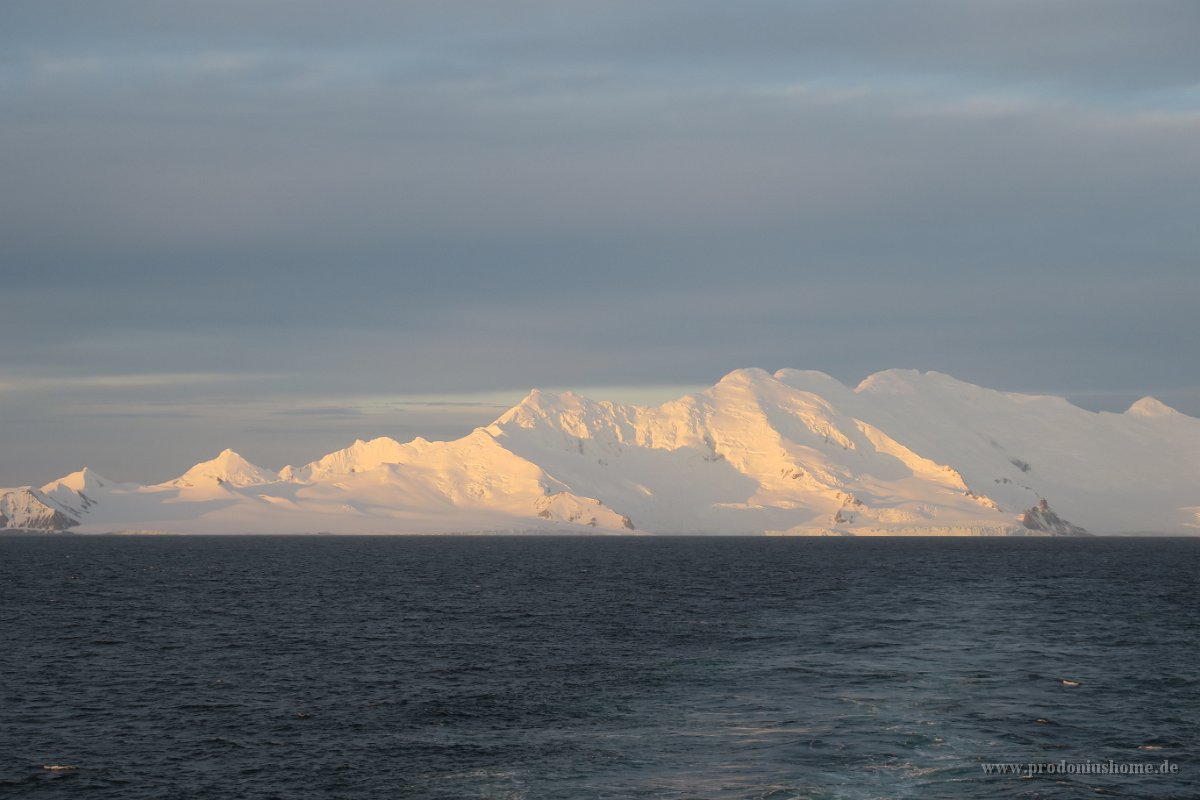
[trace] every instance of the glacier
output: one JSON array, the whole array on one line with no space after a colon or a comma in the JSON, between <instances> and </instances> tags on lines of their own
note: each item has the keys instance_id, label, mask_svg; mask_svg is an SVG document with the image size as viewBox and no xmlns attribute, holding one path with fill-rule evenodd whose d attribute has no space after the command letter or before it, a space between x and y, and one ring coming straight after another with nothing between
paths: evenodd
<instances>
[{"instance_id":1,"label":"glacier","mask_svg":"<svg viewBox=\"0 0 1200 800\"><path fill-rule=\"evenodd\" d=\"M575 532L813 535L1058 535L1151 533L1200 534L1200 421L1147 396L1122 413L1087 411L1059 397L986 389L937 372L887 369L851 387L819 371L750 369L734 370L710 388L652 408L594 400L575 394L534 391L492 423L454 441L362 439L303 466L264 470L228 449L171 480L152 485L113 482L86 468L40 487L0 488L0 529L84 533L334 533Z\"/></svg>"}]
</instances>

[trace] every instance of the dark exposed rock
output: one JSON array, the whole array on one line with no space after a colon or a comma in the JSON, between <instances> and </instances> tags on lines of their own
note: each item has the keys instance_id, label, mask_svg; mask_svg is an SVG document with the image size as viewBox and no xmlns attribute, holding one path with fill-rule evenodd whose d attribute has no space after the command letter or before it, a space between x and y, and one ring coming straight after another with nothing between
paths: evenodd
<instances>
[{"instance_id":1,"label":"dark exposed rock","mask_svg":"<svg viewBox=\"0 0 1200 800\"><path fill-rule=\"evenodd\" d=\"M1037 505L1025 511L1020 518L1021 525L1030 530L1038 531L1060 536L1091 536L1088 531L1061 518L1050 508L1046 500L1042 498Z\"/></svg>"}]
</instances>

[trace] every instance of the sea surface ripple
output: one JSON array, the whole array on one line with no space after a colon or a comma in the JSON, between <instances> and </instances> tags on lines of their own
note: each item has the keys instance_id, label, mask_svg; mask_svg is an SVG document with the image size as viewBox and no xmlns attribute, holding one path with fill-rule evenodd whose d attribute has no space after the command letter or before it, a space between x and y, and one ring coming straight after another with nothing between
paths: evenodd
<instances>
[{"instance_id":1,"label":"sea surface ripple","mask_svg":"<svg viewBox=\"0 0 1200 800\"><path fill-rule=\"evenodd\" d=\"M0 536L0 796L27 798L432 798L689 798L1152 798L1200 796L1200 541L1176 539L839 539L564 537L148 537ZM1108 762L1173 765L1179 771L1162 775L985 775L983 764Z\"/></svg>"}]
</instances>

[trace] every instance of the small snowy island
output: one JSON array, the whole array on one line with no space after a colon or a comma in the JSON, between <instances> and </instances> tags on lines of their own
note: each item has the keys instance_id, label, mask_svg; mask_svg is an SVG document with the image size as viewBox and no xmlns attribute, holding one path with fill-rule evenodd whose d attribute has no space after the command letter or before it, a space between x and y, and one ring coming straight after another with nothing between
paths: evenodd
<instances>
[{"instance_id":1,"label":"small snowy island","mask_svg":"<svg viewBox=\"0 0 1200 800\"><path fill-rule=\"evenodd\" d=\"M491 424L452 442L363 440L308 464L271 472L229 450L155 486L113 482L86 468L43 486L0 489L0 529L49 532L296 533L610 532L811 535L1063 535L1200 532L1200 422L1147 396L1122 413L1089 412L1061 398L992 391L937 373L894 369L874 374L854 388L814 371L745 369L732 372L713 387L654 408L534 391Z\"/></svg>"}]
</instances>

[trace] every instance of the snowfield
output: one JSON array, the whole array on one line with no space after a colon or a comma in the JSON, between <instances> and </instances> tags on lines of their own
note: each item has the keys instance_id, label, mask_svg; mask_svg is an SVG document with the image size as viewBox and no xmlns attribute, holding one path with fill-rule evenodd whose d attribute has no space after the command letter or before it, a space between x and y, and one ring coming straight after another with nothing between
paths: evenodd
<instances>
[{"instance_id":1,"label":"snowfield","mask_svg":"<svg viewBox=\"0 0 1200 800\"><path fill-rule=\"evenodd\" d=\"M732 372L713 387L654 408L534 391L490 425L452 442L364 440L305 465L272 473L227 450L170 481L150 486L112 482L85 468L44 486L0 490L0 528L72 532L268 533L425 533L547 531L809 535L1069 535L1143 532L1200 533L1200 420L1174 411L1151 397L1141 399L1122 414L1086 412L1061 398L991 391L935 372L891 370L873 374L853 389L818 371L744 369Z\"/></svg>"}]
</instances>

